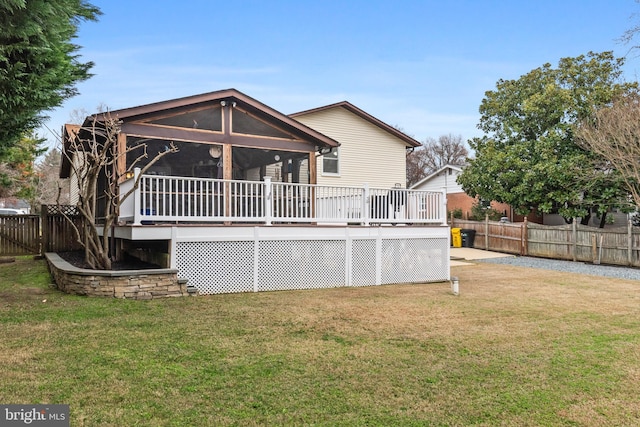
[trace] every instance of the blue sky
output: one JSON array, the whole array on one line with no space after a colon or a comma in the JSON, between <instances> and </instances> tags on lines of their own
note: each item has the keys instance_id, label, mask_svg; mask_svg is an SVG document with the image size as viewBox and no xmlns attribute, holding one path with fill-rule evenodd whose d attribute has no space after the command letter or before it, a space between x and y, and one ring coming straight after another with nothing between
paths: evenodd
<instances>
[{"instance_id":1,"label":"blue sky","mask_svg":"<svg viewBox=\"0 0 640 427\"><path fill-rule=\"evenodd\" d=\"M613 49L617 56L626 56L630 48L618 41L625 31L640 22L640 4L633 0L440 0L436 1L372 0L279 1L207 0L158 1L154 0L89 0L104 12L98 22L81 23L77 41L83 61L94 61L94 77L78 85L80 94L49 113L48 127L57 133L75 109L83 109L93 114L101 103L113 110L233 87L285 114L346 100L387 123L399 127L419 141L451 133L468 139L482 134L476 128L479 118L478 109L486 91L494 89L498 79L515 79L547 62L556 65L560 58ZM640 69L640 55L630 54L625 67L626 80L637 80ZM54 144L55 138L47 131L40 132Z\"/></svg>"}]
</instances>

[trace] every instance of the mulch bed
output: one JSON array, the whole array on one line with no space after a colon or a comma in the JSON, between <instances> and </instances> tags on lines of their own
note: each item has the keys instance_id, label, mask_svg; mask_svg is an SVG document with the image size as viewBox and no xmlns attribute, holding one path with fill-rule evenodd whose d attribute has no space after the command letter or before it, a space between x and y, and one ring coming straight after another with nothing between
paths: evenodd
<instances>
[{"instance_id":1,"label":"mulch bed","mask_svg":"<svg viewBox=\"0 0 640 427\"><path fill-rule=\"evenodd\" d=\"M112 270L133 270L156 269L162 268L156 264L148 263L131 257L122 261L116 261L112 262ZM59 252L58 255L63 259L72 265L79 268L90 269L92 268L85 262L84 251L73 251L71 252Z\"/></svg>"}]
</instances>

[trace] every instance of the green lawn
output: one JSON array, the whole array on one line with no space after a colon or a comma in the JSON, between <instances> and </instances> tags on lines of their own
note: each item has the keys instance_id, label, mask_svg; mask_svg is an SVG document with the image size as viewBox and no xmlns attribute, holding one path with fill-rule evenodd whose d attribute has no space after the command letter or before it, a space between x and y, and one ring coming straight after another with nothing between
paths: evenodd
<instances>
[{"instance_id":1,"label":"green lawn","mask_svg":"<svg viewBox=\"0 0 640 427\"><path fill-rule=\"evenodd\" d=\"M453 296L447 283L176 298L147 302L70 296L52 289L44 261L22 258L11 264L0 264L0 403L63 403L71 405L71 426L353 425L524 426L640 425L640 282L482 264L452 268L452 274L460 278L460 296Z\"/></svg>"}]
</instances>

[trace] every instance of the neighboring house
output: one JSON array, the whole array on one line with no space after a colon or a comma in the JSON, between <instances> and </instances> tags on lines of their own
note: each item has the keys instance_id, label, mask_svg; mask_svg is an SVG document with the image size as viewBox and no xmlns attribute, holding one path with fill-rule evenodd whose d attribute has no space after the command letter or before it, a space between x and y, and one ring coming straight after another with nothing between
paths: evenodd
<instances>
[{"instance_id":1,"label":"neighboring house","mask_svg":"<svg viewBox=\"0 0 640 427\"><path fill-rule=\"evenodd\" d=\"M121 204L118 224L114 226L113 256L128 255L164 261L162 266L174 269L201 293L247 292L449 280L449 229L446 222L446 204L441 192L402 190L405 179L405 149L419 143L345 102L288 116L234 89L229 89L88 116L81 128L66 127L60 177L70 178L81 153L71 151L72 142L98 137L108 114L121 121L114 167L120 195L130 190L134 193ZM143 143L151 157L172 142L180 151L166 155L143 175L139 169L131 170L142 152L125 150ZM98 185L97 218L105 208L104 194L107 183L104 178ZM338 163L330 173L321 156L338 149Z\"/></svg>"},{"instance_id":2,"label":"neighboring house","mask_svg":"<svg viewBox=\"0 0 640 427\"><path fill-rule=\"evenodd\" d=\"M340 146L317 158L317 183L323 185L361 185L366 183L373 188L404 188L406 184L406 158L407 150L422 145L402 132L365 112L347 101L333 104L289 115L298 121L339 142Z\"/></svg>"},{"instance_id":3,"label":"neighboring house","mask_svg":"<svg viewBox=\"0 0 640 427\"><path fill-rule=\"evenodd\" d=\"M447 208L448 212L452 212L457 209L461 210L463 215L463 219L468 219L471 214L472 207L478 202L478 199L467 195L457 181L458 176L462 173L463 166L447 164L410 187L412 189L431 191L440 191L445 190L447 195ZM490 207L500 212L511 221L520 219L523 217L515 217L510 205L493 201L490 203Z\"/></svg>"}]
</instances>

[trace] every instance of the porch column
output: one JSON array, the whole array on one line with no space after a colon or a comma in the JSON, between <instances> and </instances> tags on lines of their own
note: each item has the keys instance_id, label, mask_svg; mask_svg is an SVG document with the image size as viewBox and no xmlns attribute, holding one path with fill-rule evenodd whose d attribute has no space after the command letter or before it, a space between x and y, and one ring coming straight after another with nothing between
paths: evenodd
<instances>
[{"instance_id":1,"label":"porch column","mask_svg":"<svg viewBox=\"0 0 640 427\"><path fill-rule=\"evenodd\" d=\"M223 179L227 181L224 185L225 209L225 216L231 216L231 187L229 181L233 179L232 144L223 144Z\"/></svg>"},{"instance_id":2,"label":"porch column","mask_svg":"<svg viewBox=\"0 0 640 427\"><path fill-rule=\"evenodd\" d=\"M317 184L317 169L316 156L315 152L310 152L309 155L308 167L309 171L309 184Z\"/></svg>"},{"instance_id":3,"label":"porch column","mask_svg":"<svg viewBox=\"0 0 640 427\"><path fill-rule=\"evenodd\" d=\"M126 171L126 146L127 134L120 132L117 136L117 144L116 155L117 157L116 162L116 166L117 176L122 179Z\"/></svg>"}]
</instances>

